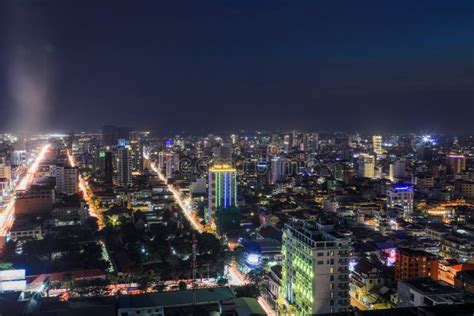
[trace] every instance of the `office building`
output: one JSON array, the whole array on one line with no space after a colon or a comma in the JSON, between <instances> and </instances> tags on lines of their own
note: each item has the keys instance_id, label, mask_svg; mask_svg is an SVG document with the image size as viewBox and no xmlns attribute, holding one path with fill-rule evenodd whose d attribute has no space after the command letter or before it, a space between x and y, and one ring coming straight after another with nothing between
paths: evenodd
<instances>
[{"instance_id":1,"label":"office building","mask_svg":"<svg viewBox=\"0 0 474 316\"><path fill-rule=\"evenodd\" d=\"M371 178L375 178L375 159L373 155L364 154L360 154L359 157L358 176L360 177Z\"/></svg>"},{"instance_id":2,"label":"office building","mask_svg":"<svg viewBox=\"0 0 474 316\"><path fill-rule=\"evenodd\" d=\"M406 177L406 159L402 158L396 160L389 165L389 177L391 181L396 181L402 179Z\"/></svg>"},{"instance_id":3,"label":"office building","mask_svg":"<svg viewBox=\"0 0 474 316\"><path fill-rule=\"evenodd\" d=\"M282 252L283 256L282 271L282 292L284 297L288 302L290 306L284 313L299 315L321 314L347 311L349 306L349 280L348 259L351 253L350 239L334 230L332 225L325 225L315 222L304 221L285 224L283 231L283 241Z\"/></svg>"},{"instance_id":4,"label":"office building","mask_svg":"<svg viewBox=\"0 0 474 316\"><path fill-rule=\"evenodd\" d=\"M373 137L372 135L372 142L373 152L378 155L379 155L383 154L382 143L382 136L378 135L374 135Z\"/></svg>"},{"instance_id":5,"label":"office building","mask_svg":"<svg viewBox=\"0 0 474 316\"><path fill-rule=\"evenodd\" d=\"M403 210L405 217L413 213L414 203L414 191L412 185L396 184L391 189L387 191L387 208L399 208Z\"/></svg>"}]
</instances>

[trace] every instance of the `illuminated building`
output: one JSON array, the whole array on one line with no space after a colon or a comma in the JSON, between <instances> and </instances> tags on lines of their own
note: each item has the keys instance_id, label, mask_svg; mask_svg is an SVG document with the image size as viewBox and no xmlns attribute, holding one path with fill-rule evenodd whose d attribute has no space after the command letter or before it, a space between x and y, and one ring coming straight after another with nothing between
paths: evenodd
<instances>
[{"instance_id":1,"label":"illuminated building","mask_svg":"<svg viewBox=\"0 0 474 316\"><path fill-rule=\"evenodd\" d=\"M12 171L11 166L4 163L0 162L0 179L3 179L6 184L7 187L10 182L11 182L12 178ZM2 190L0 187L0 194Z\"/></svg>"},{"instance_id":2,"label":"illuminated building","mask_svg":"<svg viewBox=\"0 0 474 316\"><path fill-rule=\"evenodd\" d=\"M387 208L401 208L403 211L405 216L413 213L413 200L414 196L413 187L409 185L402 185L394 185L391 189L387 191Z\"/></svg>"},{"instance_id":3,"label":"illuminated building","mask_svg":"<svg viewBox=\"0 0 474 316\"><path fill-rule=\"evenodd\" d=\"M359 159L358 176L360 177L371 178L375 178L375 160L374 156L366 154L361 154L359 155Z\"/></svg>"},{"instance_id":4,"label":"illuminated building","mask_svg":"<svg viewBox=\"0 0 474 316\"><path fill-rule=\"evenodd\" d=\"M463 271L474 270L474 264L464 263L460 263L454 259L447 259L445 260L441 260L433 263L432 272L432 278L435 280L439 280L444 282L452 286L455 286L455 282L456 276L459 272Z\"/></svg>"},{"instance_id":5,"label":"illuminated building","mask_svg":"<svg viewBox=\"0 0 474 316\"><path fill-rule=\"evenodd\" d=\"M406 160L402 158L403 159L398 159L391 163L389 167L389 177L391 181L395 181L406 177Z\"/></svg>"},{"instance_id":6,"label":"illuminated building","mask_svg":"<svg viewBox=\"0 0 474 316\"><path fill-rule=\"evenodd\" d=\"M132 170L131 151L129 146L122 146L117 148L117 182L119 185L126 186L132 183Z\"/></svg>"},{"instance_id":7,"label":"illuminated building","mask_svg":"<svg viewBox=\"0 0 474 316\"><path fill-rule=\"evenodd\" d=\"M53 175L56 179L56 189L58 193L70 195L75 194L79 192L79 171L77 167L71 167L62 165L54 166L54 170Z\"/></svg>"},{"instance_id":8,"label":"illuminated building","mask_svg":"<svg viewBox=\"0 0 474 316\"><path fill-rule=\"evenodd\" d=\"M382 271L366 259L362 259L351 268L350 279L350 291L351 305L361 310L386 309L392 307L390 303L381 296L378 292L385 286L386 282L383 271Z\"/></svg>"},{"instance_id":9,"label":"illuminated building","mask_svg":"<svg viewBox=\"0 0 474 316\"><path fill-rule=\"evenodd\" d=\"M6 270L0 271L0 293L9 292L20 292L25 290L26 286L25 272L24 268L19 270Z\"/></svg>"},{"instance_id":10,"label":"illuminated building","mask_svg":"<svg viewBox=\"0 0 474 316\"><path fill-rule=\"evenodd\" d=\"M351 253L350 238L340 234L334 231L332 225L323 225L313 221L286 223L283 230L283 239L282 252L283 256L282 271L282 295L289 305L289 309L281 313L286 314L305 315L340 312L347 311L349 304L349 259ZM287 305L282 304L281 308Z\"/></svg>"},{"instance_id":11,"label":"illuminated building","mask_svg":"<svg viewBox=\"0 0 474 316\"><path fill-rule=\"evenodd\" d=\"M383 154L382 143L382 136L378 135L374 135L373 137L372 135L372 140L373 152L378 155L379 155Z\"/></svg>"},{"instance_id":12,"label":"illuminated building","mask_svg":"<svg viewBox=\"0 0 474 316\"><path fill-rule=\"evenodd\" d=\"M447 157L448 168L450 172L454 174L458 174L465 170L466 168L466 160L464 155L460 154L450 153Z\"/></svg>"},{"instance_id":13,"label":"illuminated building","mask_svg":"<svg viewBox=\"0 0 474 316\"><path fill-rule=\"evenodd\" d=\"M52 210L54 198L54 190L50 189L46 189L37 187L33 187L28 190L23 190L17 191L16 195L15 204L15 216L26 215L42 215L49 214Z\"/></svg>"},{"instance_id":14,"label":"illuminated building","mask_svg":"<svg viewBox=\"0 0 474 316\"><path fill-rule=\"evenodd\" d=\"M22 165L26 164L27 158L26 150L15 150L11 152L11 158L10 156L11 161L11 165L16 166Z\"/></svg>"},{"instance_id":15,"label":"illuminated building","mask_svg":"<svg viewBox=\"0 0 474 316\"><path fill-rule=\"evenodd\" d=\"M271 169L270 180L270 184L274 184L282 180L284 174L282 168L283 170L283 163L281 158L279 157L273 157L271 161Z\"/></svg>"},{"instance_id":16,"label":"illuminated building","mask_svg":"<svg viewBox=\"0 0 474 316\"><path fill-rule=\"evenodd\" d=\"M458 188L459 193L463 195L463 197L471 199L474 198L474 181L472 180L462 180L464 181L459 181L456 185Z\"/></svg>"},{"instance_id":17,"label":"illuminated building","mask_svg":"<svg viewBox=\"0 0 474 316\"><path fill-rule=\"evenodd\" d=\"M436 257L432 254L424 251L409 249L410 248L401 248L396 250L395 269L395 280L398 281L407 279L411 278L422 277L431 277L431 273L432 263L436 261Z\"/></svg>"},{"instance_id":18,"label":"illuminated building","mask_svg":"<svg viewBox=\"0 0 474 316\"><path fill-rule=\"evenodd\" d=\"M234 214L237 210L240 216L240 212L237 208L237 176L236 169L231 165L227 163L216 163L209 168L208 183L209 197L208 195L209 202L207 220L210 223L215 223L217 212L221 213L223 220L226 212Z\"/></svg>"},{"instance_id":19,"label":"illuminated building","mask_svg":"<svg viewBox=\"0 0 474 316\"><path fill-rule=\"evenodd\" d=\"M317 133L310 133L308 134L304 134L304 150L312 153L317 152L317 151L319 148L319 134Z\"/></svg>"}]
</instances>

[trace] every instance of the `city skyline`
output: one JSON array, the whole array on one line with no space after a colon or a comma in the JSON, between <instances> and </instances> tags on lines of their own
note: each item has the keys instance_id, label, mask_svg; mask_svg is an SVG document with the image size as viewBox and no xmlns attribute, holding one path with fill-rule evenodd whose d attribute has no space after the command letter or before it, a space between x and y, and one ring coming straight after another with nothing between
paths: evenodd
<instances>
[{"instance_id":1,"label":"city skyline","mask_svg":"<svg viewBox=\"0 0 474 316\"><path fill-rule=\"evenodd\" d=\"M430 1L429 5L404 1L389 5L373 1L362 4L350 2L317 3L312 1L293 3L275 1L203 2L166 3L153 1L131 6L124 1L67 4L49 1L2 1L0 21L7 34L1 39L0 62L0 99L2 131L42 131L95 130L106 124L122 124L162 132L202 133L246 129L356 130L362 132L472 132L470 117L474 116L472 23L473 9L470 1Z\"/></svg>"}]
</instances>

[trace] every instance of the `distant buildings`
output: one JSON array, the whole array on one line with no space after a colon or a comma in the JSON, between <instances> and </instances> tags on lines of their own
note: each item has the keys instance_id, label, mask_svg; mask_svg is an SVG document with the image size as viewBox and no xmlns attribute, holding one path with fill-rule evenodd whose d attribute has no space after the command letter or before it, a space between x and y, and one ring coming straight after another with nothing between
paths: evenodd
<instances>
[{"instance_id":1,"label":"distant buildings","mask_svg":"<svg viewBox=\"0 0 474 316\"><path fill-rule=\"evenodd\" d=\"M402 158L396 160L392 163L389 166L389 177L391 181L396 181L402 179L406 177L406 159Z\"/></svg>"},{"instance_id":2,"label":"distant buildings","mask_svg":"<svg viewBox=\"0 0 474 316\"><path fill-rule=\"evenodd\" d=\"M359 157L359 161L358 176L360 177L371 178L375 178L375 160L374 156L367 154L360 154Z\"/></svg>"},{"instance_id":3,"label":"distant buildings","mask_svg":"<svg viewBox=\"0 0 474 316\"><path fill-rule=\"evenodd\" d=\"M380 155L383 154L382 141L382 136L378 135L374 135L373 137L372 135L372 142L373 150L376 155Z\"/></svg>"},{"instance_id":4,"label":"distant buildings","mask_svg":"<svg viewBox=\"0 0 474 316\"><path fill-rule=\"evenodd\" d=\"M465 156L461 154L452 153L447 156L447 160L448 170L452 173L456 175L460 173L466 169L466 161Z\"/></svg>"},{"instance_id":5,"label":"distant buildings","mask_svg":"<svg viewBox=\"0 0 474 316\"><path fill-rule=\"evenodd\" d=\"M301 223L287 223L284 228L282 252L283 256L282 273L282 292L284 297L290 305L291 310L286 312L303 315L342 312L347 310L349 306L349 278L348 261L351 251L350 239L334 231L332 225L323 225L319 223L306 221Z\"/></svg>"}]
</instances>

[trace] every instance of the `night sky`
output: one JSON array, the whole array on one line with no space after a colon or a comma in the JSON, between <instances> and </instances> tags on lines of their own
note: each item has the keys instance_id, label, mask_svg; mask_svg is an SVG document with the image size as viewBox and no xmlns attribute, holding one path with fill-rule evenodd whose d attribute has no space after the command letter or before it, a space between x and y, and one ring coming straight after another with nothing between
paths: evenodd
<instances>
[{"instance_id":1,"label":"night sky","mask_svg":"<svg viewBox=\"0 0 474 316\"><path fill-rule=\"evenodd\" d=\"M189 132L193 133L222 132L244 129L267 129L342 130L368 132L474 132L474 1L400 1L311 1L241 0L200 1L154 0L131 1L0 0L0 130L47 130L51 131L98 130L104 125L111 124L155 130L161 133Z\"/></svg>"}]
</instances>

